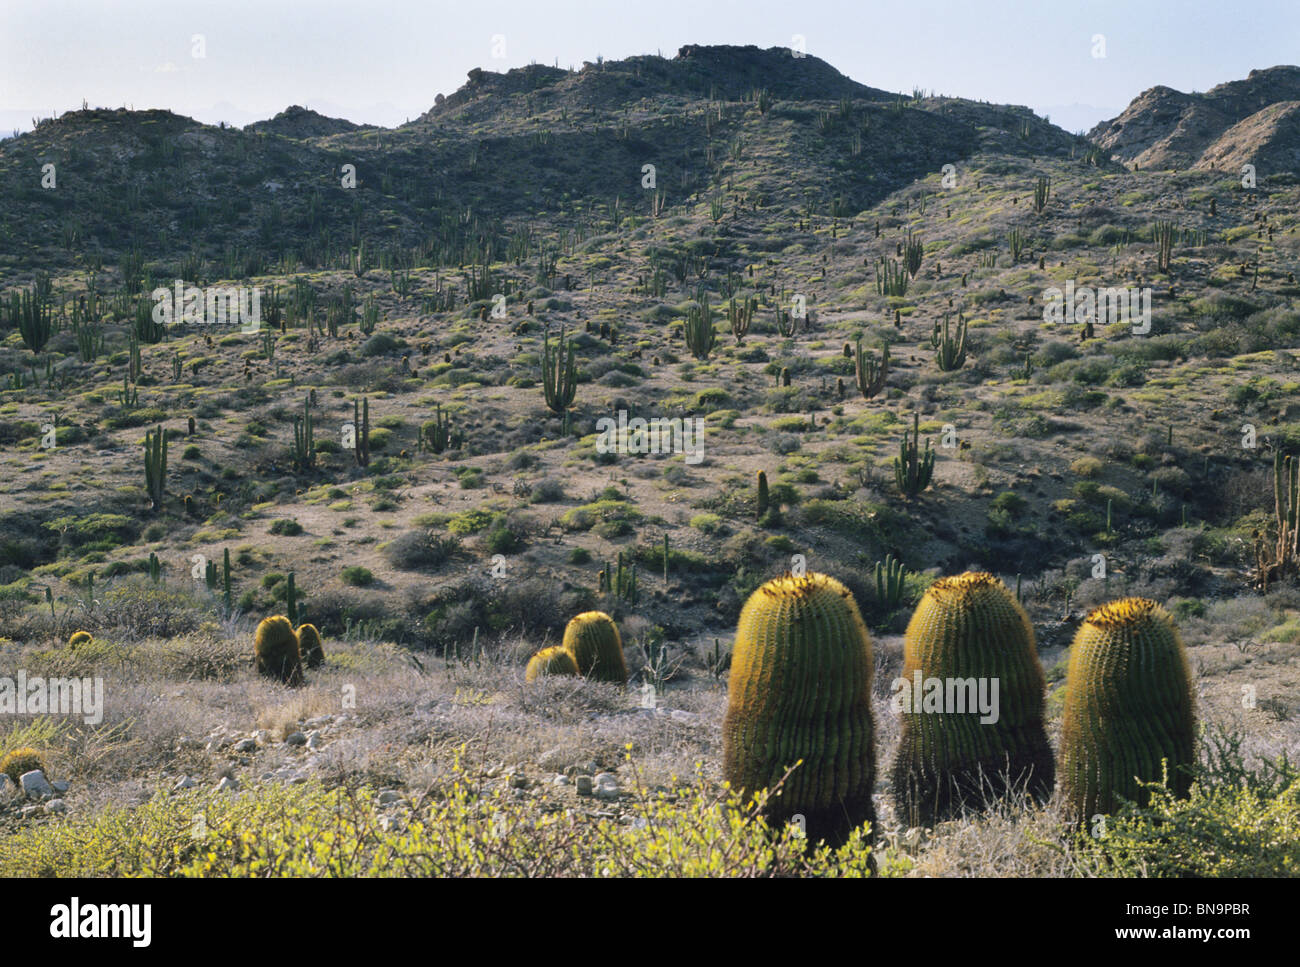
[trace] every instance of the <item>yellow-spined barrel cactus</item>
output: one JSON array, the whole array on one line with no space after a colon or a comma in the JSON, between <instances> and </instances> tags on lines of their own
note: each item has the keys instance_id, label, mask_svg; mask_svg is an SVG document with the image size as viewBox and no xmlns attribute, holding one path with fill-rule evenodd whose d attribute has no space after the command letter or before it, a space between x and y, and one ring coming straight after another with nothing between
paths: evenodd
<instances>
[{"instance_id":1,"label":"yellow-spined barrel cactus","mask_svg":"<svg viewBox=\"0 0 1300 967\"><path fill-rule=\"evenodd\" d=\"M72 634L69 640L69 647L76 649L79 646L89 644L93 641L93 637L90 633L83 630L79 630Z\"/></svg>"},{"instance_id":2,"label":"yellow-spined barrel cactus","mask_svg":"<svg viewBox=\"0 0 1300 967\"><path fill-rule=\"evenodd\" d=\"M628 676L623 654L622 642L616 625L607 613L597 611L580 613L570 621L565 631L562 647L573 657L579 673L594 680L625 684Z\"/></svg>"},{"instance_id":3,"label":"yellow-spined barrel cactus","mask_svg":"<svg viewBox=\"0 0 1300 967\"><path fill-rule=\"evenodd\" d=\"M934 581L918 605L906 631L902 677L894 683L894 702L901 715L901 739L893 771L893 793L899 820L912 827L933 825L1013 792L1024 792L1040 803L1050 797L1054 781L1054 759L1044 726L1045 675L1038 657L1032 625L1020 603L995 576L979 571Z\"/></svg>"},{"instance_id":4,"label":"yellow-spined barrel cactus","mask_svg":"<svg viewBox=\"0 0 1300 967\"><path fill-rule=\"evenodd\" d=\"M0 760L0 773L7 775L17 785L22 775L35 770L45 771L45 765L38 751L30 747L21 747L12 750Z\"/></svg>"},{"instance_id":5,"label":"yellow-spined barrel cactus","mask_svg":"<svg viewBox=\"0 0 1300 967\"><path fill-rule=\"evenodd\" d=\"M579 670L573 656L561 646L553 646L541 650L532 656L526 667L525 678L527 682L534 682L538 677L555 675L572 676L579 676Z\"/></svg>"},{"instance_id":6,"label":"yellow-spined barrel cactus","mask_svg":"<svg viewBox=\"0 0 1300 967\"><path fill-rule=\"evenodd\" d=\"M302 661L307 668L315 668L324 663L324 653L321 639L318 629L310 623L304 623L298 627L296 634L298 639L300 656Z\"/></svg>"},{"instance_id":7,"label":"yellow-spined barrel cactus","mask_svg":"<svg viewBox=\"0 0 1300 967\"><path fill-rule=\"evenodd\" d=\"M775 789L790 768L802 760L767 803L766 817L774 825L801 814L807 837L838 847L861 823L875 821L872 795L875 773L871 688L873 664L871 643L853 596L841 583L822 573L798 577L787 575L767 582L752 594L742 609L732 654L728 706L723 725L725 779L746 798L761 789Z\"/></svg>"},{"instance_id":8,"label":"yellow-spined barrel cactus","mask_svg":"<svg viewBox=\"0 0 1300 967\"><path fill-rule=\"evenodd\" d=\"M255 654L257 670L259 674L275 679L287 685L296 686L303 683L303 673L298 639L289 620L283 616L272 616L263 620L255 631Z\"/></svg>"},{"instance_id":9,"label":"yellow-spined barrel cactus","mask_svg":"<svg viewBox=\"0 0 1300 967\"><path fill-rule=\"evenodd\" d=\"M1130 598L1107 604L1089 613L1076 634L1068 661L1059 768L1063 804L1073 820L1084 823L1118 808L1121 797L1145 805L1148 797L1137 781L1161 782L1166 762L1170 789L1180 797L1189 791L1195 759L1195 720L1194 693L1184 646L1169 613L1150 599Z\"/></svg>"}]
</instances>

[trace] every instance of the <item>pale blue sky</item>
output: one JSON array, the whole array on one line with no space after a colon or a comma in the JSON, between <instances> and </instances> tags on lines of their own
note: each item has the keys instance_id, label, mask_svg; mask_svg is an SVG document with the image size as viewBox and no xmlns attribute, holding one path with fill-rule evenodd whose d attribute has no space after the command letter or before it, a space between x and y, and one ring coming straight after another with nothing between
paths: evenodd
<instances>
[{"instance_id":1,"label":"pale blue sky","mask_svg":"<svg viewBox=\"0 0 1300 967\"><path fill-rule=\"evenodd\" d=\"M681 45L721 43L787 46L795 34L805 36L808 50L861 83L889 90L925 89L999 102L1026 104L1072 131L1114 115L1142 90L1159 83L1190 92L1244 76L1252 69L1300 61L1300 3L1295 0L1160 0L991 0L982 3L951 0L750 0L608 0L483 0L380 3L296 0L118 0L0 0L0 132L30 127L30 119L79 107L83 98L93 106L163 107L210 122L248 123L296 103L356 121L392 125L414 117L462 84L469 69L503 70L533 61L564 66L659 51L671 57ZM206 58L191 57L193 34L204 35ZM1106 58L1091 56L1095 34L1105 35ZM505 58L493 59L493 35L505 37Z\"/></svg>"}]
</instances>

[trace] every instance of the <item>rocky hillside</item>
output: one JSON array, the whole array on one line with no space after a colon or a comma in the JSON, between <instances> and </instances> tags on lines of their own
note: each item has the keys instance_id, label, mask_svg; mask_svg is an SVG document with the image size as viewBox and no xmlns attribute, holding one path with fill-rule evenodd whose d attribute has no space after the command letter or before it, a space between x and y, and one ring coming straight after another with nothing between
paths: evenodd
<instances>
[{"instance_id":1,"label":"rocky hillside","mask_svg":"<svg viewBox=\"0 0 1300 967\"><path fill-rule=\"evenodd\" d=\"M1139 95L1119 117L1099 125L1088 134L1092 141L1118 159L1141 168L1214 170L1253 162L1264 176L1295 171L1300 156L1300 134L1295 123L1296 107L1300 105L1300 67L1280 66L1251 72L1245 80L1223 83L1202 94L1186 94L1165 86L1157 86Z\"/></svg>"}]
</instances>

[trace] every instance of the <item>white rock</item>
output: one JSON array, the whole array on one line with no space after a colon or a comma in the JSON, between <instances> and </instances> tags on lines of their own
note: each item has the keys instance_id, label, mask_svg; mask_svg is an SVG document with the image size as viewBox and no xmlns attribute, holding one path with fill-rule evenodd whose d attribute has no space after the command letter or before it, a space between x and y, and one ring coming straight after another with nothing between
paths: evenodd
<instances>
[{"instance_id":1,"label":"white rock","mask_svg":"<svg viewBox=\"0 0 1300 967\"><path fill-rule=\"evenodd\" d=\"M235 791L239 789L239 781L227 776L222 778L217 787L217 791Z\"/></svg>"},{"instance_id":2,"label":"white rock","mask_svg":"<svg viewBox=\"0 0 1300 967\"><path fill-rule=\"evenodd\" d=\"M313 731L307 735L306 747L309 750L315 751L320 749L322 745L322 741L319 732Z\"/></svg>"},{"instance_id":3,"label":"white rock","mask_svg":"<svg viewBox=\"0 0 1300 967\"><path fill-rule=\"evenodd\" d=\"M23 819L30 818L36 815L44 812L44 807L40 805L29 805L21 809L20 814Z\"/></svg>"},{"instance_id":4,"label":"white rock","mask_svg":"<svg viewBox=\"0 0 1300 967\"><path fill-rule=\"evenodd\" d=\"M20 784L25 795L29 798L44 798L53 797L55 790L49 783L41 770L34 770L23 774L20 778Z\"/></svg>"},{"instance_id":5,"label":"white rock","mask_svg":"<svg viewBox=\"0 0 1300 967\"><path fill-rule=\"evenodd\" d=\"M260 729L255 731L252 736L257 745L262 746L269 744L271 739L269 730Z\"/></svg>"},{"instance_id":6,"label":"white rock","mask_svg":"<svg viewBox=\"0 0 1300 967\"><path fill-rule=\"evenodd\" d=\"M616 788L618 784L617 776L612 773L607 772L603 772L597 774L594 778L594 782L597 787L604 786L612 786Z\"/></svg>"},{"instance_id":7,"label":"white rock","mask_svg":"<svg viewBox=\"0 0 1300 967\"><path fill-rule=\"evenodd\" d=\"M234 747L234 751L241 754L254 753L258 749L258 744L253 738L246 738L236 743Z\"/></svg>"},{"instance_id":8,"label":"white rock","mask_svg":"<svg viewBox=\"0 0 1300 967\"><path fill-rule=\"evenodd\" d=\"M66 802L62 799L55 798L45 804L45 810L47 814L62 814L66 813L68 808Z\"/></svg>"},{"instance_id":9,"label":"white rock","mask_svg":"<svg viewBox=\"0 0 1300 967\"><path fill-rule=\"evenodd\" d=\"M597 799L609 801L618 799L621 794L617 786L601 785L596 787L594 795Z\"/></svg>"},{"instance_id":10,"label":"white rock","mask_svg":"<svg viewBox=\"0 0 1300 967\"><path fill-rule=\"evenodd\" d=\"M173 787L174 791L181 791L194 788L199 784L194 779L189 776L182 776Z\"/></svg>"},{"instance_id":11,"label":"white rock","mask_svg":"<svg viewBox=\"0 0 1300 967\"><path fill-rule=\"evenodd\" d=\"M563 786L570 785L571 781L568 776L561 774L557 774L552 781L552 785Z\"/></svg>"}]
</instances>

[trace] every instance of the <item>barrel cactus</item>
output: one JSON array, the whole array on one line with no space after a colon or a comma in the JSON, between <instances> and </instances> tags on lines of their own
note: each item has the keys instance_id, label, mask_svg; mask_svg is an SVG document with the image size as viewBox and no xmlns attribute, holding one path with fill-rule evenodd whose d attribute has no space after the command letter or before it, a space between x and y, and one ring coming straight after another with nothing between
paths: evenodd
<instances>
[{"instance_id":1,"label":"barrel cactus","mask_svg":"<svg viewBox=\"0 0 1300 967\"><path fill-rule=\"evenodd\" d=\"M22 747L11 750L0 761L0 774L6 774L17 786L22 775L37 770L44 772L46 767L40 754L36 749L29 747Z\"/></svg>"},{"instance_id":2,"label":"barrel cactus","mask_svg":"<svg viewBox=\"0 0 1300 967\"><path fill-rule=\"evenodd\" d=\"M571 620L565 630L562 647L573 657L579 674L598 681L604 681L624 685L628 676L621 639L616 625L609 615L600 611L590 611L578 615Z\"/></svg>"},{"instance_id":3,"label":"barrel cactus","mask_svg":"<svg viewBox=\"0 0 1300 967\"><path fill-rule=\"evenodd\" d=\"M525 681L532 682L540 677L556 675L576 676L580 673L573 656L561 646L552 646L539 651L529 660L525 673Z\"/></svg>"},{"instance_id":4,"label":"barrel cactus","mask_svg":"<svg viewBox=\"0 0 1300 967\"><path fill-rule=\"evenodd\" d=\"M298 640L301 659L307 668L316 668L323 664L324 660L323 646L318 629L310 623L304 623L297 628L296 635Z\"/></svg>"},{"instance_id":5,"label":"barrel cactus","mask_svg":"<svg viewBox=\"0 0 1300 967\"><path fill-rule=\"evenodd\" d=\"M74 649L82 645L89 645L93 640L92 634L83 630L79 630L72 634L68 643L70 648Z\"/></svg>"},{"instance_id":6,"label":"barrel cactus","mask_svg":"<svg viewBox=\"0 0 1300 967\"><path fill-rule=\"evenodd\" d=\"M1145 806L1148 797L1138 782L1160 782L1167 768L1169 787L1178 797L1188 794L1195 757L1195 720L1194 695L1185 648L1169 613L1150 599L1130 598L1107 604L1089 613L1074 638L1068 662L1059 767L1064 807L1073 820L1086 824L1093 816L1113 812L1123 798Z\"/></svg>"},{"instance_id":7,"label":"barrel cactus","mask_svg":"<svg viewBox=\"0 0 1300 967\"><path fill-rule=\"evenodd\" d=\"M1044 726L1045 674L1037 655L1035 638L1029 618L1014 596L995 576L979 571L936 580L922 597L906 630L902 678L896 684L895 700L901 707L901 737L893 772L893 792L899 820L911 826L930 826L1015 791L1024 791L1039 803L1051 796L1054 780L1054 759Z\"/></svg>"},{"instance_id":8,"label":"barrel cactus","mask_svg":"<svg viewBox=\"0 0 1300 967\"><path fill-rule=\"evenodd\" d=\"M289 620L282 615L265 618L258 626L255 633L255 655L258 674L275 679L287 685L296 686L303 683L303 674L298 639Z\"/></svg>"},{"instance_id":9,"label":"barrel cactus","mask_svg":"<svg viewBox=\"0 0 1300 967\"><path fill-rule=\"evenodd\" d=\"M744 796L785 783L765 804L766 819L775 825L801 814L807 837L838 847L863 822L875 823L872 795L875 774L871 685L874 667L870 640L853 596L841 583L822 573L797 577L788 575L766 582L751 595L741 611L732 655L728 705L723 725L725 779Z\"/></svg>"}]
</instances>

